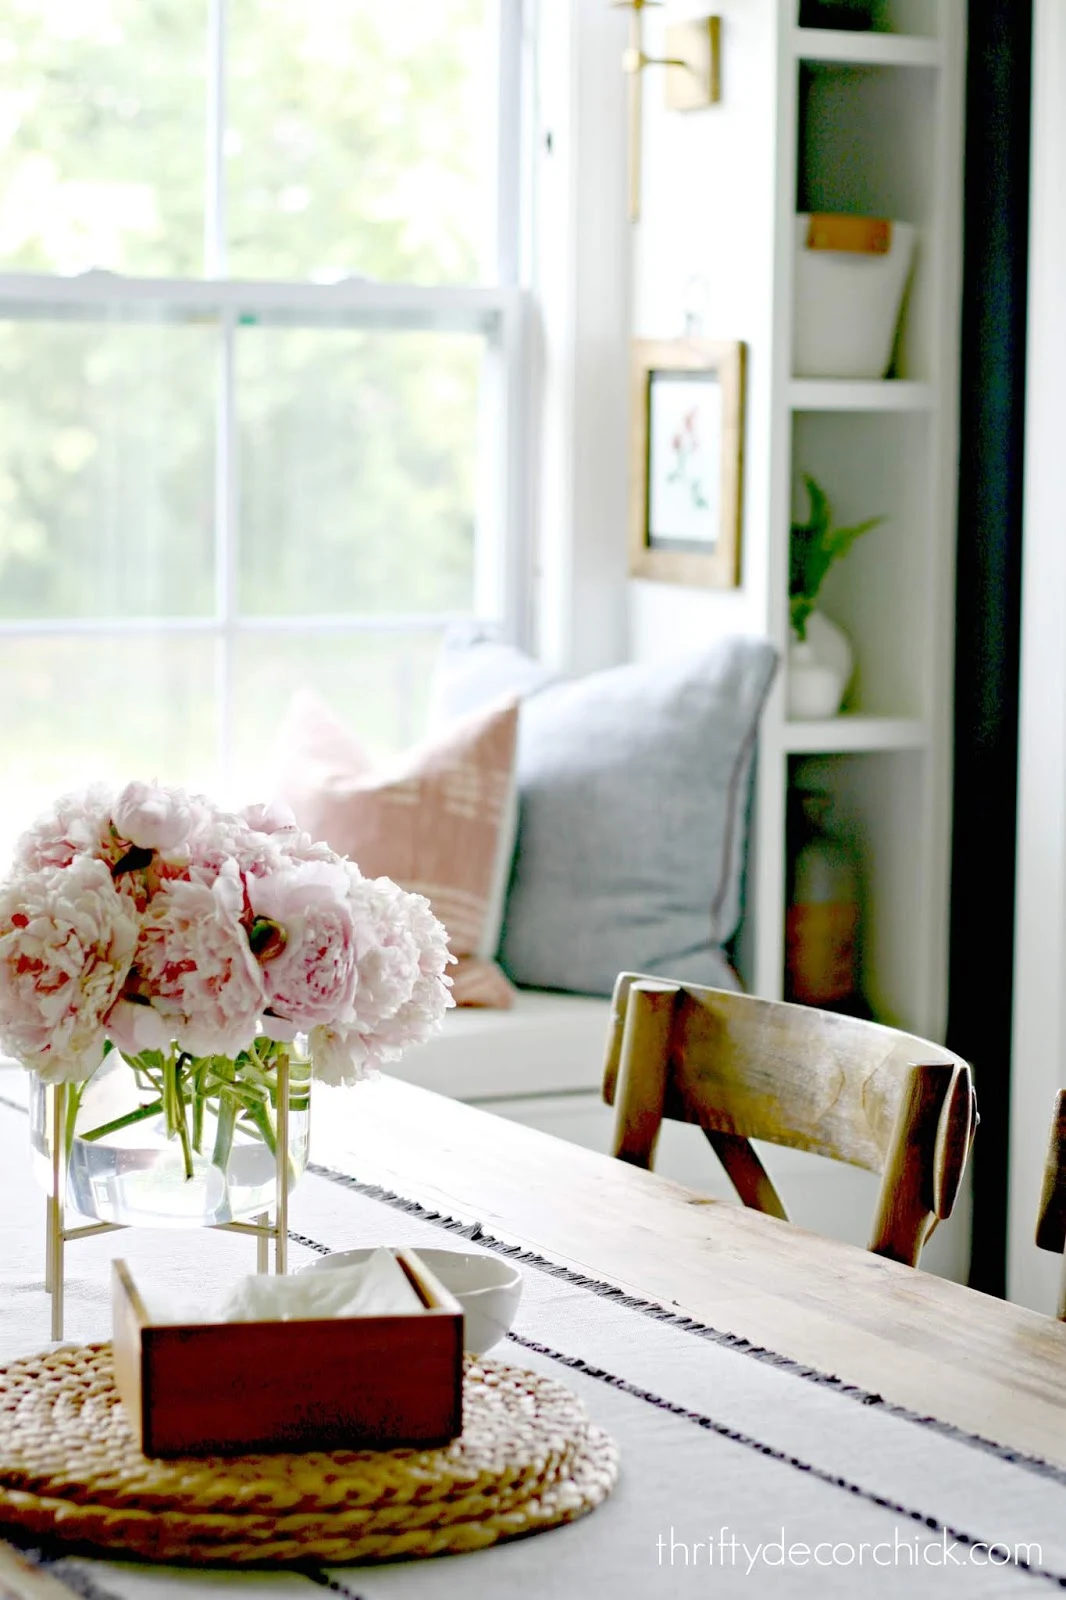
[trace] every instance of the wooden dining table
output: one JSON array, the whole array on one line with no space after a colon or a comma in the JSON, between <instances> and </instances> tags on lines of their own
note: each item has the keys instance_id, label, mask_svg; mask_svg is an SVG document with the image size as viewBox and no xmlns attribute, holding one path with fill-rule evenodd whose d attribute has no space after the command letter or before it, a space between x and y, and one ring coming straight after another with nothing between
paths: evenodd
<instances>
[{"instance_id":1,"label":"wooden dining table","mask_svg":"<svg viewBox=\"0 0 1066 1600\"><path fill-rule=\"evenodd\" d=\"M352 1600L574 1600L704 1596L795 1595L798 1600L862 1594L998 1597L1066 1587L1066 1325L728 1203L384 1075L348 1093L315 1093L311 1166L292 1194L290 1271L332 1251L379 1243L485 1251L515 1262L525 1277L514 1329L492 1356L565 1383L619 1448L619 1481L603 1504L571 1525L473 1553L375 1566L192 1570L65 1551L61 1540L24 1551L0 1548L0 1596L23 1600L181 1600L216 1595L238 1600L297 1600L315 1587ZM251 1268L248 1242L210 1229L150 1234L129 1230L81 1241L68 1252L68 1339L106 1339L109 1331L108 1258L184 1293L225 1285ZM49 1307L42 1281L43 1207L29 1180L22 1075L0 1069L0 1365L46 1345Z\"/></svg>"},{"instance_id":2,"label":"wooden dining table","mask_svg":"<svg viewBox=\"0 0 1066 1600\"><path fill-rule=\"evenodd\" d=\"M948 1280L877 1257L859 1248L699 1194L656 1175L396 1080L383 1078L365 1086L351 1114L329 1125L329 1145L367 1181L400 1191L436 1210L480 1222L486 1230L744 1340L972 1433L987 1436L1066 1468L1066 1324Z\"/></svg>"}]
</instances>

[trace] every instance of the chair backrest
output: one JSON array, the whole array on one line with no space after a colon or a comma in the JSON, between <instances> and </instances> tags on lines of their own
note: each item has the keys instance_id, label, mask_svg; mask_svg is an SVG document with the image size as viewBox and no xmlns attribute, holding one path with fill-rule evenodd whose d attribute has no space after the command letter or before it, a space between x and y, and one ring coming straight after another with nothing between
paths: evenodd
<instances>
[{"instance_id":1,"label":"chair backrest","mask_svg":"<svg viewBox=\"0 0 1066 1600\"><path fill-rule=\"evenodd\" d=\"M882 1025L781 1002L625 973L616 981L605 1065L604 1099L616 1107L613 1154L648 1168L663 1118L699 1124L721 1161L744 1204L786 1218L784 1205L749 1140L754 1138L810 1151L882 1174L882 1182L869 1244L871 1251L914 1265L936 1222L951 1215L977 1121L969 1065L940 1046Z\"/></svg>"},{"instance_id":2,"label":"chair backrest","mask_svg":"<svg viewBox=\"0 0 1066 1600\"><path fill-rule=\"evenodd\" d=\"M1066 1243L1066 1090L1060 1090L1057 1096L1051 1124L1036 1233L1036 1242L1039 1248L1062 1255ZM1057 1315L1061 1319L1066 1320L1066 1271L1061 1281Z\"/></svg>"}]
</instances>

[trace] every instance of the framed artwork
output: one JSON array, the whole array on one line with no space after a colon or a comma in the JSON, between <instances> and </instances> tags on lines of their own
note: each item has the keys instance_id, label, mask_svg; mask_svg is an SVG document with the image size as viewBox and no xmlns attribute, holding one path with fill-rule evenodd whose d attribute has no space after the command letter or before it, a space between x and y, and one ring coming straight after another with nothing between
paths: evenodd
<instances>
[{"instance_id":1,"label":"framed artwork","mask_svg":"<svg viewBox=\"0 0 1066 1600\"><path fill-rule=\"evenodd\" d=\"M675 341L636 341L633 347L633 447L630 522L630 572L633 576L719 588L738 586L740 565L744 352L743 344L684 339Z\"/></svg>"}]
</instances>

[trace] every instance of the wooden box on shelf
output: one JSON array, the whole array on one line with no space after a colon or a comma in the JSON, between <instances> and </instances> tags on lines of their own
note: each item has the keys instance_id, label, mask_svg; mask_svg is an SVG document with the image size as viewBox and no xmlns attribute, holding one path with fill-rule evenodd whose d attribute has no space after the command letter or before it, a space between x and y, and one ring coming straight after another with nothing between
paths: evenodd
<instances>
[{"instance_id":1,"label":"wooden box on shelf","mask_svg":"<svg viewBox=\"0 0 1066 1600\"><path fill-rule=\"evenodd\" d=\"M411 1250L393 1252L422 1303L421 1314L202 1324L153 1324L124 1261L113 1262L114 1367L116 1384L144 1453L151 1456L434 1446L448 1442L462 1431L463 1314L460 1306Z\"/></svg>"}]
</instances>

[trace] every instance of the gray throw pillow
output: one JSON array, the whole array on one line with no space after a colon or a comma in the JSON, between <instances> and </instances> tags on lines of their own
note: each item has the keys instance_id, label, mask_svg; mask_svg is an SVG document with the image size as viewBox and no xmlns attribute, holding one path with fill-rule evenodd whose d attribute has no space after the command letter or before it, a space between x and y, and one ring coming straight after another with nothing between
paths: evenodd
<instances>
[{"instance_id":1,"label":"gray throw pillow","mask_svg":"<svg viewBox=\"0 0 1066 1600\"><path fill-rule=\"evenodd\" d=\"M461 686L462 711L470 708L472 692L487 699L508 691L524 692L518 747L519 828L499 958L516 984L608 995L619 971L634 970L730 988L738 984L719 947L737 930L750 775L759 715L777 664L769 642L740 636L722 641L696 657L625 666L545 686L529 657L490 640L445 646L432 702L437 721L461 707L450 702L449 685Z\"/></svg>"}]
</instances>

